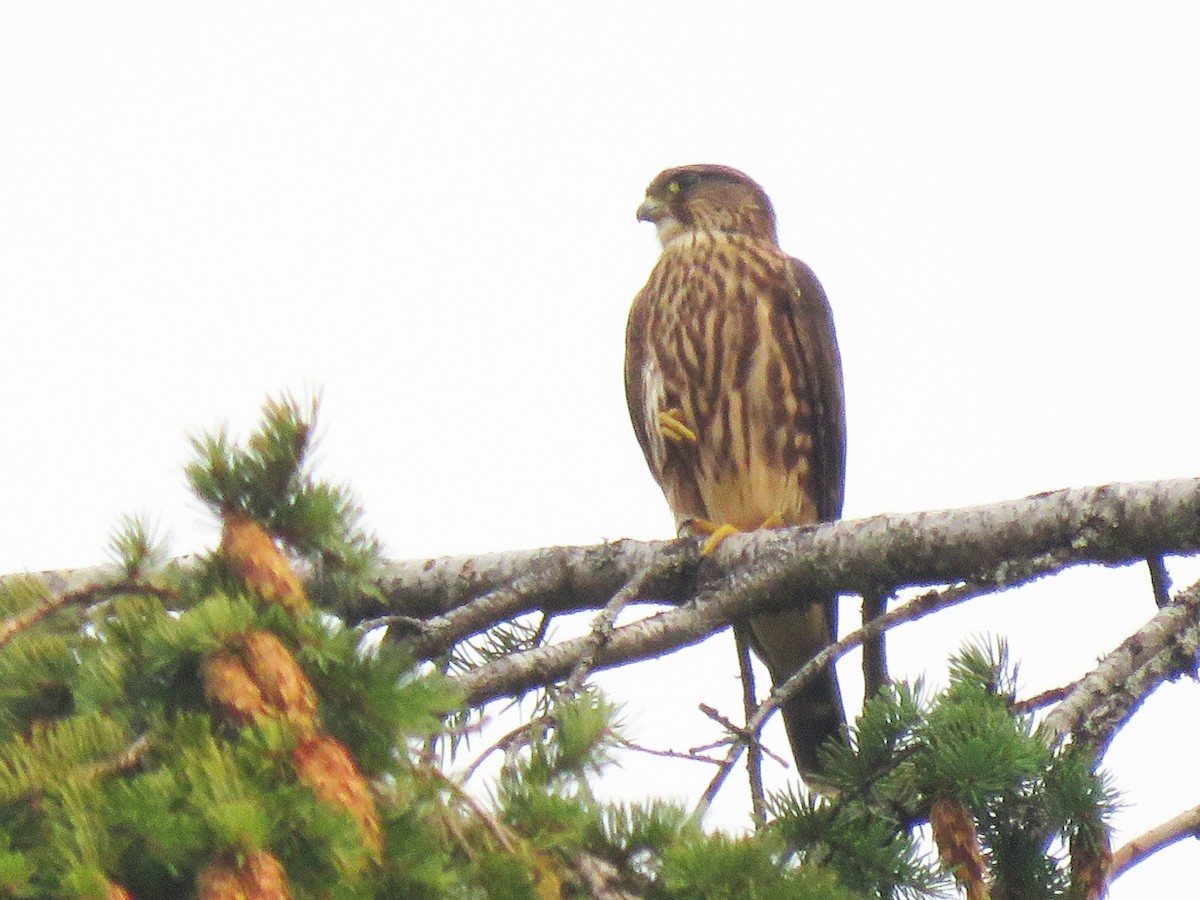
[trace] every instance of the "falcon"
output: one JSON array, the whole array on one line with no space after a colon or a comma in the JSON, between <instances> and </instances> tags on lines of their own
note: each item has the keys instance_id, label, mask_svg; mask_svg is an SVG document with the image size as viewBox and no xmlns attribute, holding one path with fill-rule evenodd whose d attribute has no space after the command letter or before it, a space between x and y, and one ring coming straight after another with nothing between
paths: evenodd
<instances>
[{"instance_id":1,"label":"falcon","mask_svg":"<svg viewBox=\"0 0 1200 900\"><path fill-rule=\"evenodd\" d=\"M773 208L763 189L741 171L719 165L693 165L667 169L651 181L636 218L655 224L663 251L646 284L634 300L627 326L625 376L627 398L634 429L651 472L663 491L681 534L708 534L707 553L731 531L816 523L840 517L843 500L846 437L841 366L830 305L820 284L808 266L779 249ZM781 596L747 622L751 645L767 667L778 686L835 638L835 596ZM781 711L797 765L806 780L821 775L817 748L831 736L843 734L844 712L835 673L830 666L783 706Z\"/></svg>"}]
</instances>

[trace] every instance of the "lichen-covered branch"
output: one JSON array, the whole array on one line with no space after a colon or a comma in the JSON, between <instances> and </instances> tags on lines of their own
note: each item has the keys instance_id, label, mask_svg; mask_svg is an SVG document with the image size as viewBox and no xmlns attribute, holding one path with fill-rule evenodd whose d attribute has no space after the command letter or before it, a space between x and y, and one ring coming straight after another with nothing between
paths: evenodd
<instances>
[{"instance_id":1,"label":"lichen-covered branch","mask_svg":"<svg viewBox=\"0 0 1200 900\"><path fill-rule=\"evenodd\" d=\"M1200 586L1200 581L1180 593L1145 625L1104 658L1096 668L1074 685L1071 691L1047 716L1042 726L1048 739L1058 741L1069 735L1074 742L1086 742L1101 754L1115 734L1148 695L1163 681L1194 668L1200 641Z\"/></svg>"},{"instance_id":2,"label":"lichen-covered branch","mask_svg":"<svg viewBox=\"0 0 1200 900\"><path fill-rule=\"evenodd\" d=\"M423 620L445 615L490 593L496 605L447 631L444 637L476 629L495 618L539 610L554 614L601 607L638 573L654 567L656 575L641 586L642 599L673 603L694 597L699 567L732 574L767 569L779 579L821 591L864 592L905 586L945 584L968 580L979 572L1020 577L1028 561L1048 553L1062 554L1063 566L1084 563L1121 565L1164 554L1186 554L1200 550L1200 477L1057 490L993 504L936 511L886 514L817 526L733 535L703 562L691 539L649 542L626 540L584 547L556 547L472 556L385 561L378 581L384 602L365 602L344 611L352 625L373 616L392 614ZM113 574L107 567L19 574L39 580L51 595L73 591ZM185 569L196 563L195 557L182 557L168 565Z\"/></svg>"},{"instance_id":3,"label":"lichen-covered branch","mask_svg":"<svg viewBox=\"0 0 1200 900\"><path fill-rule=\"evenodd\" d=\"M630 543L539 551L536 560L539 573L554 572L553 578L541 578L537 592L506 596L506 614L536 611L554 613L599 606L647 570L657 573L639 585L640 599L674 603L692 598L696 601L614 630L593 662L601 669L687 646L763 607L766 599L788 593L863 592L920 585L968 582L994 590L1080 563L1121 564L1144 560L1149 553L1188 553L1200 548L1200 479L1186 479L1059 491L982 507L909 514L886 515L807 528L736 535L728 538L711 558L701 558L693 540L648 544ZM504 564L498 556L477 560L431 560L402 580L394 570L389 594L401 613L415 597L450 610L433 620L440 623L464 615L472 607L471 590L482 590L485 603L495 594ZM577 639L507 657L459 677L474 702L506 696L563 678L584 652L596 652ZM441 628L438 641L467 638L470 632ZM432 647L427 635L416 641L423 651ZM588 564L598 564L600 573L589 579Z\"/></svg>"},{"instance_id":4,"label":"lichen-covered branch","mask_svg":"<svg viewBox=\"0 0 1200 900\"><path fill-rule=\"evenodd\" d=\"M691 539L659 542L622 541L586 547L560 547L477 556L391 562L385 566L380 583L387 607L350 611L352 621L386 613L422 619L444 616L486 595L504 594L503 614L509 616L535 611L553 614L600 608L638 573L653 568L657 576L641 585L641 599L669 603L682 602L696 595L697 581L723 574L734 580L751 572L760 581L799 587L815 592L864 593L883 589L954 583L985 573L1003 583L1023 578L1031 562L1050 553L1061 560L1059 568L1080 563L1127 564L1160 554L1185 554L1200 550L1200 478L1189 478L1059 490L999 503L948 510L880 515L811 527L732 535L711 557L702 559ZM438 633L438 640L459 640L496 615L495 605L484 615L468 615ZM533 585L519 592L511 589L519 579Z\"/></svg>"}]
</instances>

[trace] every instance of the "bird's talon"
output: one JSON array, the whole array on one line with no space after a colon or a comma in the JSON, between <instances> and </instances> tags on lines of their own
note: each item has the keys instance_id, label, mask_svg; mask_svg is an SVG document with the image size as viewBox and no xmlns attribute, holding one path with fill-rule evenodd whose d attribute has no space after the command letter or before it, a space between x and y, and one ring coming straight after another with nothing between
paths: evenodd
<instances>
[{"instance_id":1,"label":"bird's talon","mask_svg":"<svg viewBox=\"0 0 1200 900\"><path fill-rule=\"evenodd\" d=\"M701 556L710 556L727 537L738 532L737 528L729 524L725 524L718 527L713 530L704 544L701 550Z\"/></svg>"},{"instance_id":2,"label":"bird's talon","mask_svg":"<svg viewBox=\"0 0 1200 900\"><path fill-rule=\"evenodd\" d=\"M659 432L665 439L679 443L696 443L698 439L694 431L687 427L681 419L682 410L678 408L660 411L657 416Z\"/></svg>"}]
</instances>

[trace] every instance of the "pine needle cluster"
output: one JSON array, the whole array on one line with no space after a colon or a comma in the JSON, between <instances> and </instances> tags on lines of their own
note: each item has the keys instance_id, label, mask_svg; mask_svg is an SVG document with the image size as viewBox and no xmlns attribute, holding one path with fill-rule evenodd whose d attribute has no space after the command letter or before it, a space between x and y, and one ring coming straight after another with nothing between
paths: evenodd
<instances>
[{"instance_id":1,"label":"pine needle cluster","mask_svg":"<svg viewBox=\"0 0 1200 900\"><path fill-rule=\"evenodd\" d=\"M827 751L827 777L837 796L822 800L786 792L773 798L774 824L800 860L821 862L837 871L843 884L879 898L940 896L955 881L968 898L1094 898L1102 895L1108 862L1107 821L1116 807L1114 794L1092 755L1069 745L1053 747L1038 733L1032 716L1017 710L1014 673L1003 641L992 648L968 646L951 661L949 687L933 698L921 686L891 685L867 705L848 746L831 745ZM923 850L931 837L937 856Z\"/></svg>"}]
</instances>

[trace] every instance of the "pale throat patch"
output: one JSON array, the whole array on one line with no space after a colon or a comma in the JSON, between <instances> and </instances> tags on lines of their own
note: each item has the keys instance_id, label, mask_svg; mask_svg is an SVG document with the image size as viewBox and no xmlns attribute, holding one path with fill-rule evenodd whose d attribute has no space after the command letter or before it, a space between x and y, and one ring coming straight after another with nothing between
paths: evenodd
<instances>
[{"instance_id":1,"label":"pale throat patch","mask_svg":"<svg viewBox=\"0 0 1200 900\"><path fill-rule=\"evenodd\" d=\"M690 246L694 247L702 243L711 243L721 240L727 236L722 232L694 226L685 226L673 217L665 217L655 223L660 244L664 251L672 248L685 239L690 240Z\"/></svg>"},{"instance_id":2,"label":"pale throat patch","mask_svg":"<svg viewBox=\"0 0 1200 900\"><path fill-rule=\"evenodd\" d=\"M665 248L676 239L687 233L687 229L677 219L672 216L664 216L655 223L658 238L662 247Z\"/></svg>"}]
</instances>

